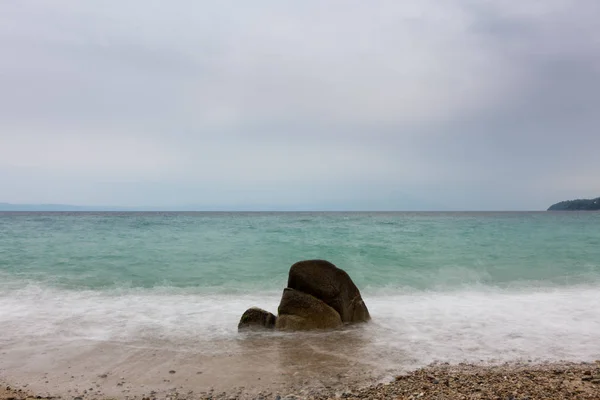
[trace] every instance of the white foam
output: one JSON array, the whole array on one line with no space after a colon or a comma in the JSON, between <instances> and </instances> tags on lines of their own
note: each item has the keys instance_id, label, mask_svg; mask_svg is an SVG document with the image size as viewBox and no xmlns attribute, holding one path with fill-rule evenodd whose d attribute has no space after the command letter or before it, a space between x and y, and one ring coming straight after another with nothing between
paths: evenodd
<instances>
[{"instance_id":1,"label":"white foam","mask_svg":"<svg viewBox=\"0 0 600 400\"><path fill-rule=\"evenodd\" d=\"M0 323L3 327L0 336L1 340L50 339L76 339L102 341L153 341L157 340L203 342L231 337L235 334L240 315L245 309L257 304L271 304L276 307L278 298L275 293L265 296L243 296L205 295L182 293L177 290L168 291L163 288L144 290L137 289L106 292L94 291L68 291L29 285L22 289L0 294Z\"/></svg>"},{"instance_id":2,"label":"white foam","mask_svg":"<svg viewBox=\"0 0 600 400\"><path fill-rule=\"evenodd\" d=\"M416 365L424 365L434 361L461 362L504 361L533 359L537 361L548 360L563 360L588 361L600 358L600 295L597 287L571 287L561 288L511 291L492 289L446 293L425 292L394 296L376 297L365 299L373 312L376 327L376 345L393 353L401 352L409 355Z\"/></svg>"},{"instance_id":3,"label":"white foam","mask_svg":"<svg viewBox=\"0 0 600 400\"><path fill-rule=\"evenodd\" d=\"M598 287L567 287L503 290L486 287L449 292L415 291L403 294L366 295L365 300L373 316L373 323L358 330L361 340L356 355L389 368L422 366L433 361L461 362L504 361L528 359L588 361L600 358L600 293ZM45 341L52 343L80 340L119 342L151 347L156 345L201 352L230 352L239 336L236 327L242 312L250 306L260 306L275 313L281 292L272 292L261 295L231 295L184 292L166 288L150 289L133 289L109 292L91 291L71 291L30 285L17 290L0 290L0 344L5 349L31 341ZM322 345L322 351L329 350Z\"/></svg>"}]
</instances>

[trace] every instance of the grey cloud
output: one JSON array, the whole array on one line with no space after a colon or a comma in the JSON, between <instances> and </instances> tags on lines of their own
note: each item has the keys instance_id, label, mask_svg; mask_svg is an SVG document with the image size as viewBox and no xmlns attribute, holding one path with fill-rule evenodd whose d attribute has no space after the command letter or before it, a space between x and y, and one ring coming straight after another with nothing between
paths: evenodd
<instances>
[{"instance_id":1,"label":"grey cloud","mask_svg":"<svg viewBox=\"0 0 600 400\"><path fill-rule=\"evenodd\" d=\"M53 179L67 187L75 169L107 188L102 202L120 204L119 176L126 176L140 192L165 199L174 191L189 199L211 197L216 203L235 188L254 193L256 203L271 197L290 205L293 197L319 186L313 202L345 204L372 188L359 204L404 204L401 199L447 198L433 203L446 208L541 208L562 194L593 195L600 186L593 174L600 166L595 150L600 144L598 106L600 98L600 29L596 28L600 5L594 1L572 2L553 0L545 2L387 2L305 2L296 5L267 1L249 4L236 2L130 3L7 3L0 5L0 45L6 54L0 66L0 142L0 165L36 165L54 171ZM72 146L60 147L47 140L44 148L27 151L25 144L45 135ZM104 161L93 148L109 149L123 145ZM186 187L208 187L204 194ZM44 151L62 153L55 157L44 155ZM18 188L5 177L3 184ZM70 202L69 195L54 201Z\"/></svg>"}]
</instances>

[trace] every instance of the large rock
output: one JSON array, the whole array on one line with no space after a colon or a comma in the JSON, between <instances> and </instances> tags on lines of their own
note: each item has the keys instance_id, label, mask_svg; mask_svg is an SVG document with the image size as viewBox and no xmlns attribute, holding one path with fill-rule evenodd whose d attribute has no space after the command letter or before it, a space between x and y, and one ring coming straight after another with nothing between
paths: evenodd
<instances>
[{"instance_id":1,"label":"large rock","mask_svg":"<svg viewBox=\"0 0 600 400\"><path fill-rule=\"evenodd\" d=\"M244 312L242 316L238 325L238 330L249 330L272 329L275 327L276 320L276 316L269 312L264 310L257 307L252 307Z\"/></svg>"},{"instance_id":2,"label":"large rock","mask_svg":"<svg viewBox=\"0 0 600 400\"><path fill-rule=\"evenodd\" d=\"M308 260L296 263L289 269L288 286L284 291L278 310L278 317L259 308L252 308L246 311L242 317L238 326L238 330L273 328L284 331L308 330L317 329L336 329L346 324L370 321L370 315L358 289L346 272L338 268L331 263L323 260Z\"/></svg>"},{"instance_id":3,"label":"large rock","mask_svg":"<svg viewBox=\"0 0 600 400\"><path fill-rule=\"evenodd\" d=\"M279 314L275 326L277 330L291 331L321 329L334 329L342 326L343 323L338 312L322 301L311 295L287 287L284 291L278 311Z\"/></svg>"},{"instance_id":4,"label":"large rock","mask_svg":"<svg viewBox=\"0 0 600 400\"><path fill-rule=\"evenodd\" d=\"M370 320L369 312L364 302L358 289L346 272L338 268L333 264L324 260L308 260L295 263L291 268L289 272L288 283L289 288L311 295L327 304L338 313L343 323L348 323L365 322Z\"/></svg>"}]
</instances>

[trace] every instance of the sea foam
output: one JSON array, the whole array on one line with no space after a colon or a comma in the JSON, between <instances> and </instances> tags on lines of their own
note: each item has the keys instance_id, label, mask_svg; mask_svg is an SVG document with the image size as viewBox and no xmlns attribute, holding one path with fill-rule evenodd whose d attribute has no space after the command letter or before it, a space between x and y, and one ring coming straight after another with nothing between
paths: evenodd
<instances>
[{"instance_id":1,"label":"sea foam","mask_svg":"<svg viewBox=\"0 0 600 400\"><path fill-rule=\"evenodd\" d=\"M437 361L454 363L463 362L499 362L519 360L562 360L587 361L600 358L600 299L598 287L579 285L566 287L502 289L480 286L450 291L401 291L367 292L363 295L374 319L371 323L339 332L306 334L305 338L352 337L355 355L363 361L394 369L413 368ZM5 350L28 343L46 343L49 347L84 341L119 343L125 346L156 348L216 355L243 350L236 327L243 310L251 306L260 306L275 313L281 293L273 291L262 294L209 294L174 288L91 290L65 290L31 284L24 287L0 292L0 343ZM318 352L347 351L335 346L336 340L315 340L311 345ZM291 336L272 333L264 335L264 340L285 340Z\"/></svg>"}]
</instances>

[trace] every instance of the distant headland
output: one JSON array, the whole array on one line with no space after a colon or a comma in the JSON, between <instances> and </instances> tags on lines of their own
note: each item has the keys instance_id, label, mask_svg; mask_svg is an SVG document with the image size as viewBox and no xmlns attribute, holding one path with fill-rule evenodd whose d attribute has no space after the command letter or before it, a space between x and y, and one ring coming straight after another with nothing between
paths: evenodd
<instances>
[{"instance_id":1,"label":"distant headland","mask_svg":"<svg viewBox=\"0 0 600 400\"><path fill-rule=\"evenodd\" d=\"M66 212L89 211L130 211L126 208L108 207L102 207L80 206L64 204L21 204L1 203L0 201L0 211L35 212Z\"/></svg>"},{"instance_id":2,"label":"distant headland","mask_svg":"<svg viewBox=\"0 0 600 400\"><path fill-rule=\"evenodd\" d=\"M548 211L573 211L580 210L589 211L600 210L600 197L593 199L578 199L574 200L564 201L554 204L548 208Z\"/></svg>"}]
</instances>

